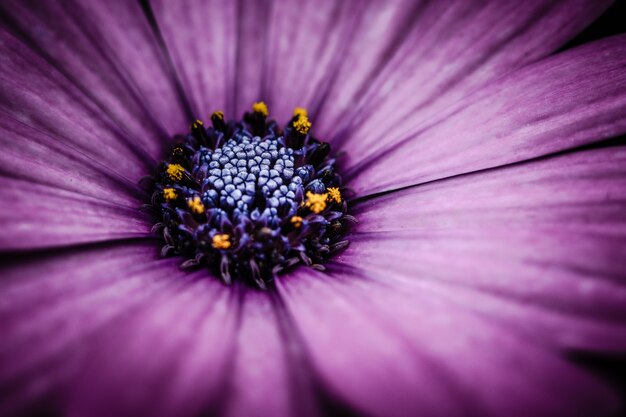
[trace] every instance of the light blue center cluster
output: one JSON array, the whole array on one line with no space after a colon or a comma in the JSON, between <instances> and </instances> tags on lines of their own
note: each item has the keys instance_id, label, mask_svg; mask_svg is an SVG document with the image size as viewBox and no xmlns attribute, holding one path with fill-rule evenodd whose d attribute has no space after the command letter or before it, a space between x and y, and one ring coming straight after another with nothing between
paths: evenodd
<instances>
[{"instance_id":1,"label":"light blue center cluster","mask_svg":"<svg viewBox=\"0 0 626 417\"><path fill-rule=\"evenodd\" d=\"M249 216L254 220L263 216L271 220L277 219L279 211L283 214L297 211L296 195L303 185L300 169L296 172L294 168L294 150L283 145L281 138L269 136L264 138L254 137L241 133L228 140L223 146L213 151L205 148L201 149L199 169L209 172L202 184L202 203L208 208L218 208L234 215L234 217L241 215Z\"/></svg>"}]
</instances>

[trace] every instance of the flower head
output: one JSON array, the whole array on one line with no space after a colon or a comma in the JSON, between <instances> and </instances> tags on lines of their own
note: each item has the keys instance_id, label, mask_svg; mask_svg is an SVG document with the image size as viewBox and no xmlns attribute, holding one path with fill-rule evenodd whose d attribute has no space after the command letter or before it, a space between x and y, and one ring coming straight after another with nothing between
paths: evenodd
<instances>
[{"instance_id":1,"label":"flower head","mask_svg":"<svg viewBox=\"0 0 626 417\"><path fill-rule=\"evenodd\" d=\"M0 183L3 199L0 208L0 415L121 416L324 416L336 414L378 416L610 416L622 413L612 380L594 371L593 361L609 369L626 350L626 141L626 35L620 34L591 42L567 42L606 10L609 2L594 0L564 2L308 0L32 2L7 0L0 3Z\"/></svg>"},{"instance_id":2,"label":"flower head","mask_svg":"<svg viewBox=\"0 0 626 417\"><path fill-rule=\"evenodd\" d=\"M185 263L203 264L227 283L233 279L264 288L274 279L275 273L299 264L320 265L335 253L350 223L345 205L341 205L339 187L342 178L335 172L334 159L328 158L329 145L312 137L304 138L293 130L306 134L298 128L298 122L308 117L302 113L283 130L274 122L268 122L247 114L242 121L225 121L223 112L214 112L212 118L213 126L206 129L201 121L194 122L184 144L177 144L155 180L154 210L160 214L159 219L165 243L162 252L182 256ZM184 165L190 172L179 192L187 199L186 207L177 199L178 193L173 187L183 181ZM262 102L253 104L253 113L267 115L267 106ZM238 242L236 247L232 246L231 240ZM294 226L301 231L293 232Z\"/></svg>"}]
</instances>

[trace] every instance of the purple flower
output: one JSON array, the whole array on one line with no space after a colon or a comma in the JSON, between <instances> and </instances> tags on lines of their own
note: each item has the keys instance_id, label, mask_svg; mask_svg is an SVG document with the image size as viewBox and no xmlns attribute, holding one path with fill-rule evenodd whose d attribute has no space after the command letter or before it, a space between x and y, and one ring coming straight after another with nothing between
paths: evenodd
<instances>
[{"instance_id":1,"label":"purple flower","mask_svg":"<svg viewBox=\"0 0 626 417\"><path fill-rule=\"evenodd\" d=\"M0 262L0 414L83 416L262 416L351 414L378 416L599 416L620 413L620 400L611 386L570 359L575 353L610 358L626 353L626 109L626 36L619 35L556 53L558 49L601 14L609 2L595 0L506 2L330 1L31 1L5 0L0 7L0 144ZM290 164L306 166L291 198L279 185L266 187L277 200L262 221L278 233L263 241L255 227L225 230L216 208L228 204L228 222L260 222L245 210L259 203L196 188L211 176L212 153L233 137L232 146L253 146L246 163L259 156L255 136L270 135L284 170L268 178L293 179ZM191 129L182 161L172 149L197 117L206 119L217 109L234 121L262 99L281 128L266 121L258 107L239 126ZM300 265L279 276L251 282L271 284L265 292L249 284L243 265L258 261L260 271L268 271L296 253L319 259L326 271ZM182 270L178 264L199 254L230 260L231 286L206 268ZM182 233L171 245L177 256L161 257L163 238L152 231L155 222L170 222ZM360 223L335 235L333 221L354 215ZM316 197L345 186L355 194L347 200ZM352 242L344 252L326 258L326 250L342 238ZM157 171L156 184L147 192L141 179ZM292 114L296 106L306 107L311 123ZM155 194L157 213L139 210ZM332 155L320 154L321 140L331 144ZM304 227L308 237L296 237L291 227ZM239 247L249 248L246 257L230 255Z\"/></svg>"}]
</instances>

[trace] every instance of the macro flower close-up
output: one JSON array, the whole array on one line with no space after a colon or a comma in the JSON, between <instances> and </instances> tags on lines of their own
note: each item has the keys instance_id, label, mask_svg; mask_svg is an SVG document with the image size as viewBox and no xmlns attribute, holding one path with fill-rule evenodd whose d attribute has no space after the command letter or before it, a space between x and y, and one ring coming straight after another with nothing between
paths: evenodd
<instances>
[{"instance_id":1,"label":"macro flower close-up","mask_svg":"<svg viewBox=\"0 0 626 417\"><path fill-rule=\"evenodd\" d=\"M0 0L0 416L173 416L335 416L626 416L626 23L608 25L624 18L625 5L602 0L456 1L399 0Z\"/></svg>"}]
</instances>

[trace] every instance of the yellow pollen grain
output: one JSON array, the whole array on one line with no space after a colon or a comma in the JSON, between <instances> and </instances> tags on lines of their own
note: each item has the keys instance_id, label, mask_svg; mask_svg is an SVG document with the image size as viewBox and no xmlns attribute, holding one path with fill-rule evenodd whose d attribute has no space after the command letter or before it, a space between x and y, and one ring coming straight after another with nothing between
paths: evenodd
<instances>
[{"instance_id":1,"label":"yellow pollen grain","mask_svg":"<svg viewBox=\"0 0 626 417\"><path fill-rule=\"evenodd\" d=\"M298 117L303 116L308 117L308 113L306 109L307 108L300 107L296 107L293 112L293 117Z\"/></svg>"},{"instance_id":2,"label":"yellow pollen grain","mask_svg":"<svg viewBox=\"0 0 626 417\"><path fill-rule=\"evenodd\" d=\"M167 173L170 179L174 181L179 181L183 178L184 168L179 164L170 164L167 169Z\"/></svg>"},{"instance_id":3,"label":"yellow pollen grain","mask_svg":"<svg viewBox=\"0 0 626 417\"><path fill-rule=\"evenodd\" d=\"M319 194L315 194L307 190L306 195L306 199L305 206L309 208L313 212L317 214L321 213L326 207L326 202L328 197L328 193Z\"/></svg>"},{"instance_id":4,"label":"yellow pollen grain","mask_svg":"<svg viewBox=\"0 0 626 417\"><path fill-rule=\"evenodd\" d=\"M166 201L171 201L175 200L178 196L178 195L177 191L173 188L164 188L163 191L163 195Z\"/></svg>"},{"instance_id":5,"label":"yellow pollen grain","mask_svg":"<svg viewBox=\"0 0 626 417\"><path fill-rule=\"evenodd\" d=\"M227 249L231 247L231 243L228 234L217 234L213 236L212 241L212 246L216 249Z\"/></svg>"},{"instance_id":6,"label":"yellow pollen grain","mask_svg":"<svg viewBox=\"0 0 626 417\"><path fill-rule=\"evenodd\" d=\"M304 135L308 133L312 125L307 116L305 115L300 115L296 121L293 124L294 127L299 133Z\"/></svg>"},{"instance_id":7,"label":"yellow pollen grain","mask_svg":"<svg viewBox=\"0 0 626 417\"><path fill-rule=\"evenodd\" d=\"M341 203L341 193L338 187L331 187L329 188L328 189L328 197L329 201L334 201L337 203Z\"/></svg>"},{"instance_id":8,"label":"yellow pollen grain","mask_svg":"<svg viewBox=\"0 0 626 417\"><path fill-rule=\"evenodd\" d=\"M224 112L222 111L216 111L212 114L211 118L216 118L222 120L224 120Z\"/></svg>"},{"instance_id":9,"label":"yellow pollen grain","mask_svg":"<svg viewBox=\"0 0 626 417\"><path fill-rule=\"evenodd\" d=\"M266 118L269 114L267 105L262 101L253 104L252 107L253 111L262 115Z\"/></svg>"},{"instance_id":10,"label":"yellow pollen grain","mask_svg":"<svg viewBox=\"0 0 626 417\"><path fill-rule=\"evenodd\" d=\"M293 225L297 228L301 227L303 219L302 217L298 216L292 216L290 220Z\"/></svg>"},{"instance_id":11,"label":"yellow pollen grain","mask_svg":"<svg viewBox=\"0 0 626 417\"><path fill-rule=\"evenodd\" d=\"M205 210L205 208L199 196L195 196L193 199L189 199L187 202L189 207L193 213L198 214L203 214Z\"/></svg>"}]
</instances>

